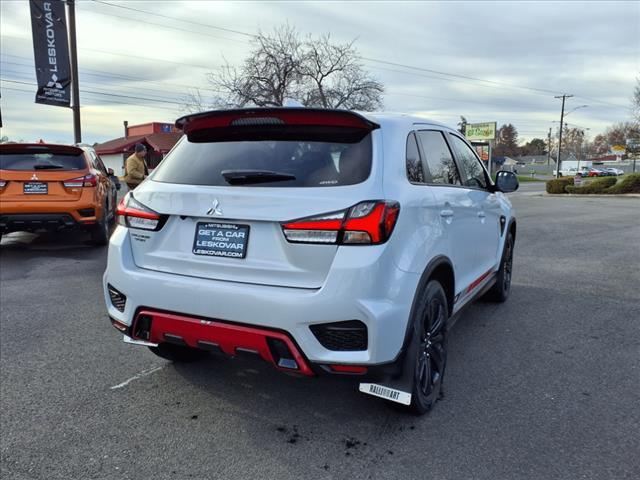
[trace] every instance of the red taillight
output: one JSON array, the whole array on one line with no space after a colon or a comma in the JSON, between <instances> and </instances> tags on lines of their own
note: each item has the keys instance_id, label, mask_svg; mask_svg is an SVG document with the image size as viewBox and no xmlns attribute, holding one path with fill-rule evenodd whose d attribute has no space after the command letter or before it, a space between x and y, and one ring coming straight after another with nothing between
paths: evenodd
<instances>
[{"instance_id":1,"label":"red taillight","mask_svg":"<svg viewBox=\"0 0 640 480\"><path fill-rule=\"evenodd\" d=\"M142 204L133 198L133 195L129 193L121 200L117 208L116 212L118 216L118 223L126 227L154 231L160 230L166 220L166 216L161 215Z\"/></svg>"},{"instance_id":2,"label":"red taillight","mask_svg":"<svg viewBox=\"0 0 640 480\"><path fill-rule=\"evenodd\" d=\"M64 181L63 183L66 188L96 187L97 185L97 177L92 174L87 174L86 176L78 177Z\"/></svg>"},{"instance_id":3,"label":"red taillight","mask_svg":"<svg viewBox=\"0 0 640 480\"><path fill-rule=\"evenodd\" d=\"M395 226L400 208L398 202L382 201L365 201L345 210L301 219L285 223L282 226L285 237L289 242L298 243L357 244L381 244L388 240Z\"/></svg>"}]
</instances>

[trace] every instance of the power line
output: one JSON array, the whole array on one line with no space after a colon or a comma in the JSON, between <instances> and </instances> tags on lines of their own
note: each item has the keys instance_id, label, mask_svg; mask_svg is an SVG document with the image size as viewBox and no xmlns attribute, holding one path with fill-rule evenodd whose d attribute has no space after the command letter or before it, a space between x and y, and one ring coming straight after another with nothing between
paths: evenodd
<instances>
[{"instance_id":1,"label":"power line","mask_svg":"<svg viewBox=\"0 0 640 480\"><path fill-rule=\"evenodd\" d=\"M171 104L180 106L184 106L182 102L177 102L144 97L116 94L89 90L83 89L83 92L96 94L110 97L119 98L126 98L166 104ZM0 82L5 82L26 85L38 87L33 83L6 79L0 77Z\"/></svg>"},{"instance_id":2,"label":"power line","mask_svg":"<svg viewBox=\"0 0 640 480\"><path fill-rule=\"evenodd\" d=\"M194 30L190 30L178 27L171 26L159 23L152 22L145 20L145 24L158 26L169 29L191 34L208 36L209 37L241 43L249 43L243 40L231 39L231 38L214 35L209 33L199 32ZM139 20L134 18L93 10L82 8L82 10L89 11L96 14L114 17L126 20L128 21L139 22ZM159 17L159 14L152 13L117 5L111 4L104 2L96 2L113 7L117 7L142 12L148 15L152 14ZM169 16L164 18L170 18Z\"/></svg>"},{"instance_id":3,"label":"power line","mask_svg":"<svg viewBox=\"0 0 640 480\"><path fill-rule=\"evenodd\" d=\"M116 100L112 100L106 101L103 99L96 99L105 103L99 104L97 106L108 106L114 104L130 106L133 105L139 107L165 111L172 111L170 108L157 106L154 105L138 104L130 102L120 102ZM11 87L3 86L2 88L3 90L20 92L29 94L33 95L33 90L27 90ZM88 93L82 92L83 97ZM90 96L95 97L95 94L89 94Z\"/></svg>"},{"instance_id":4,"label":"power line","mask_svg":"<svg viewBox=\"0 0 640 480\"><path fill-rule=\"evenodd\" d=\"M441 75L470 80L480 82L492 84L503 87L517 88L532 91L541 92L549 94L554 94L559 93L556 91L512 84L483 79L475 77L445 72L409 65L364 57L360 57L364 60L372 62L385 64L399 67Z\"/></svg>"},{"instance_id":5,"label":"power line","mask_svg":"<svg viewBox=\"0 0 640 480\"><path fill-rule=\"evenodd\" d=\"M204 90L210 91L216 93L224 93L210 88L193 85L172 83L173 82L166 82L163 80L154 80L143 77L139 77L122 74L116 74L102 70L87 68L82 67L79 71L93 75L108 78L118 78L126 80L131 80L139 82L158 84L164 86L173 86L181 88ZM24 67L35 68L34 63L21 63L11 62L4 60L0 60L4 63L12 65L19 65ZM4 56L8 56L24 60L31 60L31 58L8 54L4 54ZM97 72L95 73L87 73L89 72Z\"/></svg>"},{"instance_id":6,"label":"power line","mask_svg":"<svg viewBox=\"0 0 640 480\"><path fill-rule=\"evenodd\" d=\"M165 18L174 21L178 21L194 25L196 25L228 32L250 37L254 37L256 36L246 32L231 29L193 21L181 19L176 18L164 15L154 12L150 12L120 5L114 4L100 0L92 0L93 2L127 10L134 11L145 14L150 14L154 15L158 17Z\"/></svg>"},{"instance_id":7,"label":"power line","mask_svg":"<svg viewBox=\"0 0 640 480\"><path fill-rule=\"evenodd\" d=\"M364 57L360 57L362 60L377 63L400 67L412 70L421 71L454 78L469 80L486 84L491 84L495 86L514 88L532 92L557 95L558 91L528 86L512 84L505 82L501 82L448 72L441 71L373 58ZM255 38L257 35L246 32L188 20L178 19L158 13L126 6L114 4L100 0L92 0L93 2L115 8L119 8L132 11L146 15L150 15L175 21L177 20L186 23L239 34L248 37ZM589 100L618 107L625 108L621 105L594 99ZM161 24L155 24L160 26L172 29L173 27ZM409 73L400 71L398 73ZM586 99L588 97L580 97ZM239 40L232 40L239 42Z\"/></svg>"},{"instance_id":8,"label":"power line","mask_svg":"<svg viewBox=\"0 0 640 480\"><path fill-rule=\"evenodd\" d=\"M151 95L159 95L164 97L168 94L173 94L182 97L188 96L189 91L184 89L178 90L165 89L163 90L126 85L119 83L113 83L114 88L132 90L146 92L151 92ZM20 76L21 78L26 77L32 78L31 76L24 72L10 70L5 68L2 72ZM101 74L86 72L81 69L81 76L100 77L110 78L109 74ZM217 93L223 93L212 89L193 86L186 86L183 88L207 91ZM99 83L88 81L83 81L83 83L96 85L103 88L109 88L112 84ZM3 64L9 64L18 66L22 66L26 68L36 68L32 65L28 65L18 64L11 62L2 61ZM137 83L146 82L143 80L137 80L131 76L126 78ZM120 78L116 74L115 78ZM159 82L153 82L156 83L163 84ZM166 85L174 85L168 83Z\"/></svg>"}]
</instances>

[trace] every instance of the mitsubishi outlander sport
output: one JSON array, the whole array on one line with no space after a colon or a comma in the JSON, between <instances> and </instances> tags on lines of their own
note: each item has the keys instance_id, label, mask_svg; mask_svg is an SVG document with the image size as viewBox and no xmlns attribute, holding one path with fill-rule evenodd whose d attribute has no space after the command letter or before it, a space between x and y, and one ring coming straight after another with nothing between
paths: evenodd
<instances>
[{"instance_id":1,"label":"mitsubishi outlander sport","mask_svg":"<svg viewBox=\"0 0 640 480\"><path fill-rule=\"evenodd\" d=\"M398 403L419 414L429 411L439 396L446 368L448 327L462 308L480 296L501 303L509 296L517 221L505 193L519 188L514 173L498 172L495 184L468 142L456 131L438 123L407 115L296 108L258 108L208 112L181 117L175 124L186 134L145 182L124 198L118 208L118 226L111 237L104 286L109 317L128 342L148 346L156 355L174 361L193 361L215 351L230 355L251 351L283 371L309 376L324 374L346 375L358 381L360 391Z\"/></svg>"}]
</instances>

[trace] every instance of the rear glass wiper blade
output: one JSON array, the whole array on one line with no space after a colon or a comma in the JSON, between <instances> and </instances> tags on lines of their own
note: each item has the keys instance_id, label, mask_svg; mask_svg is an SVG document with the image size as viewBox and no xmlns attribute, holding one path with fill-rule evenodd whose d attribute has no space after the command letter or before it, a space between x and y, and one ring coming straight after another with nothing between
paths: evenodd
<instances>
[{"instance_id":1,"label":"rear glass wiper blade","mask_svg":"<svg viewBox=\"0 0 640 480\"><path fill-rule=\"evenodd\" d=\"M53 169L61 169L66 168L62 165L54 164L36 164L35 166L34 164L34 169L38 170Z\"/></svg>"},{"instance_id":2,"label":"rear glass wiper blade","mask_svg":"<svg viewBox=\"0 0 640 480\"><path fill-rule=\"evenodd\" d=\"M220 173L230 185L239 185L263 183L282 181L295 180L296 176L289 173L264 170L225 170Z\"/></svg>"}]
</instances>

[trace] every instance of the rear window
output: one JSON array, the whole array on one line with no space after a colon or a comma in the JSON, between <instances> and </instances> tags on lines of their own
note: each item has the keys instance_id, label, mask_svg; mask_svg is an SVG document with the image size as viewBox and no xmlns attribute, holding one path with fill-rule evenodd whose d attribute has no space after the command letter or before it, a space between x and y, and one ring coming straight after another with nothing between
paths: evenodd
<instances>
[{"instance_id":1,"label":"rear window","mask_svg":"<svg viewBox=\"0 0 640 480\"><path fill-rule=\"evenodd\" d=\"M261 181L250 184L259 187L327 187L358 184L368 179L371 169L371 134L367 135L345 144L345 138L335 141L323 138L319 142L316 137L312 140L283 139L273 140L266 139L196 143L183 139L161 163L152 176L154 181L170 183L216 186L230 186L230 182L223 175L223 171L227 178L235 172L275 172L281 175L278 181Z\"/></svg>"},{"instance_id":2,"label":"rear window","mask_svg":"<svg viewBox=\"0 0 640 480\"><path fill-rule=\"evenodd\" d=\"M43 153L4 153L0 155L0 169L5 170L23 171L42 170L60 171L61 170L81 170L87 168L86 160L82 154L78 155Z\"/></svg>"}]
</instances>

